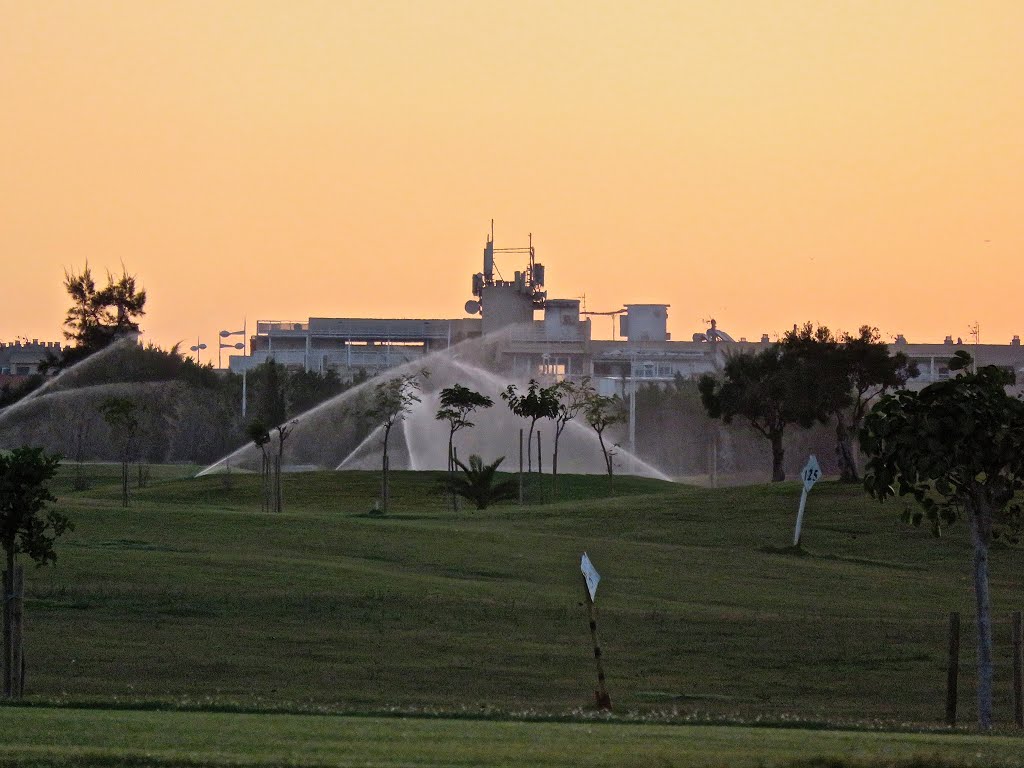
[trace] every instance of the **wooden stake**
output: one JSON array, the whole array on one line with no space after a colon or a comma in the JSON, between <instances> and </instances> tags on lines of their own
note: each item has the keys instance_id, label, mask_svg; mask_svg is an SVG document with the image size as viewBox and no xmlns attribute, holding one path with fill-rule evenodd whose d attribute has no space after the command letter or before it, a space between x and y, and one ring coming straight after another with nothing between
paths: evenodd
<instances>
[{"instance_id":1,"label":"wooden stake","mask_svg":"<svg viewBox=\"0 0 1024 768\"><path fill-rule=\"evenodd\" d=\"M541 434L541 432L538 430L536 434L537 440L538 473L539 474L543 474L542 465Z\"/></svg>"},{"instance_id":2,"label":"wooden stake","mask_svg":"<svg viewBox=\"0 0 1024 768\"><path fill-rule=\"evenodd\" d=\"M522 505L524 501L523 466L524 468L524 433L523 429L520 429L519 434L519 476L518 478L519 504Z\"/></svg>"},{"instance_id":3,"label":"wooden stake","mask_svg":"<svg viewBox=\"0 0 1024 768\"><path fill-rule=\"evenodd\" d=\"M23 652L24 618L24 567L17 564L14 571L14 585L12 607L13 651L11 670L12 684L12 698L21 698L23 694L22 688L24 656Z\"/></svg>"},{"instance_id":4,"label":"wooden stake","mask_svg":"<svg viewBox=\"0 0 1024 768\"><path fill-rule=\"evenodd\" d=\"M960 612L950 612L949 618L948 657L946 705L946 723L951 727L956 725L957 698L959 660L960 630Z\"/></svg>"},{"instance_id":5,"label":"wooden stake","mask_svg":"<svg viewBox=\"0 0 1024 768\"><path fill-rule=\"evenodd\" d=\"M1012 614L1013 674L1015 724L1020 728L1024 728L1024 648L1024 616L1020 610Z\"/></svg>"},{"instance_id":6,"label":"wooden stake","mask_svg":"<svg viewBox=\"0 0 1024 768\"><path fill-rule=\"evenodd\" d=\"M598 635L595 604L592 598L586 581L586 577L581 574L583 581L583 589L589 617L589 626L593 644L598 680L598 687L595 693L596 704L599 709L610 711L612 707L609 693L606 684L606 680L603 665L603 657Z\"/></svg>"},{"instance_id":7,"label":"wooden stake","mask_svg":"<svg viewBox=\"0 0 1024 768\"><path fill-rule=\"evenodd\" d=\"M2 661L3 669L3 696L10 699L12 694L13 665L13 630L12 621L13 599L13 574L7 570L3 574L3 657Z\"/></svg>"}]
</instances>

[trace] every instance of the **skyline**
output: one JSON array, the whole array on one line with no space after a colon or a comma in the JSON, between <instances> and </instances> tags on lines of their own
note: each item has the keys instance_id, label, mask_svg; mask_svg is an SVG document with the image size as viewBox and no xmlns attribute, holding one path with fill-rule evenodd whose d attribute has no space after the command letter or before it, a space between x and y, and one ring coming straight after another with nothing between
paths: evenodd
<instances>
[{"instance_id":1,"label":"skyline","mask_svg":"<svg viewBox=\"0 0 1024 768\"><path fill-rule=\"evenodd\" d=\"M1005 343L1024 330L1015 290L1024 275L1024 219L1016 210L1024 190L1024 105L1013 73L1024 71L1024 5L1012 2L741 2L727 3L329 3L23 3L0 0L0 90L10 118L0 123L5 171L0 187L0 242L6 287L0 339L62 340L64 269L135 273L150 295L142 330L157 345L216 343L216 332L259 320L325 317L462 317L492 218L498 247L525 245L531 232L552 298L586 298L588 310L609 311L628 303L668 303L671 337L686 341L712 317L735 338L773 337L806 320L851 332L865 322L918 343L963 337L977 321L983 343ZM594 317L594 336L610 336L608 318ZM523 266L498 259L506 274Z\"/></svg>"}]
</instances>

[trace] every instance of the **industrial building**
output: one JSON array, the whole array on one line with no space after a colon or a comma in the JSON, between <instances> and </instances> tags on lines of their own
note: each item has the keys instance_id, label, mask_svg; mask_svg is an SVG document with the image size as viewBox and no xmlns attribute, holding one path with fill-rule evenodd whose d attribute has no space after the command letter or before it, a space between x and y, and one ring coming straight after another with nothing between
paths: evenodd
<instances>
[{"instance_id":1,"label":"industrial building","mask_svg":"<svg viewBox=\"0 0 1024 768\"><path fill-rule=\"evenodd\" d=\"M372 375L473 338L495 338L495 372L522 379L590 376L602 394L626 394L635 383L673 380L678 375L689 378L720 369L727 355L740 351L758 351L771 343L766 333L755 341L735 340L712 320L709 328L693 333L688 340L672 340L667 329L669 304L628 304L611 312L588 312L578 299L548 298L544 285L545 267L536 261L532 238L527 246L496 249L492 234L485 243L481 271L471 276L472 297L464 306L469 317L448 319L311 318L298 322L259 320L247 355L230 357L230 370L240 373L270 359L287 366L316 371L334 370L344 379L362 372ZM900 335L891 346L917 362L921 373L911 384L918 386L950 377L948 363L956 349L967 349L981 365L998 364L1024 375L1024 352L1016 335L1008 345L954 343L950 336L943 344L910 344ZM593 340L591 322L593 315L610 316L618 321L621 340ZM507 281L496 275L495 257L524 259L526 263Z\"/></svg>"}]
</instances>

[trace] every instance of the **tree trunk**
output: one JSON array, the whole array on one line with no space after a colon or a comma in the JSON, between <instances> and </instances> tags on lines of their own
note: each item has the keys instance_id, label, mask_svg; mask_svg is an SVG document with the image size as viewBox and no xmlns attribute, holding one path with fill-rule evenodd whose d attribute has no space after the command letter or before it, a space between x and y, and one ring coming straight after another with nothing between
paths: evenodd
<instances>
[{"instance_id":1,"label":"tree trunk","mask_svg":"<svg viewBox=\"0 0 1024 768\"><path fill-rule=\"evenodd\" d=\"M773 463L772 474L772 481L775 482L785 481L784 455L785 453L783 446L783 433L779 431L771 433L770 437L772 449L772 459Z\"/></svg>"},{"instance_id":2,"label":"tree trunk","mask_svg":"<svg viewBox=\"0 0 1024 768\"><path fill-rule=\"evenodd\" d=\"M127 452L122 459L122 504L126 509L129 505L129 477L130 461Z\"/></svg>"},{"instance_id":3,"label":"tree trunk","mask_svg":"<svg viewBox=\"0 0 1024 768\"><path fill-rule=\"evenodd\" d=\"M987 510L974 511L972 522L972 536L974 548L973 571L976 602L977 648L977 703L979 728L990 729L992 725L992 696L993 674L991 615L990 607L988 570L988 559L991 536L991 527Z\"/></svg>"},{"instance_id":4,"label":"tree trunk","mask_svg":"<svg viewBox=\"0 0 1024 768\"><path fill-rule=\"evenodd\" d=\"M838 462L840 467L840 481L846 483L856 483L860 481L853 445L852 434L841 415L837 415L836 431L837 445L836 449Z\"/></svg>"},{"instance_id":5,"label":"tree trunk","mask_svg":"<svg viewBox=\"0 0 1024 768\"><path fill-rule=\"evenodd\" d=\"M535 421L532 421L528 434L526 445L527 451L527 473L532 475L532 438L534 430Z\"/></svg>"},{"instance_id":6,"label":"tree trunk","mask_svg":"<svg viewBox=\"0 0 1024 768\"><path fill-rule=\"evenodd\" d=\"M383 446L382 468L381 505L382 513L386 513L388 508L389 487L388 468L389 470L388 453L388 440L391 427L389 426L385 427Z\"/></svg>"},{"instance_id":7,"label":"tree trunk","mask_svg":"<svg viewBox=\"0 0 1024 768\"><path fill-rule=\"evenodd\" d=\"M278 513L282 513L283 505L281 482L281 468L282 458L280 454L274 459L274 511Z\"/></svg>"}]
</instances>

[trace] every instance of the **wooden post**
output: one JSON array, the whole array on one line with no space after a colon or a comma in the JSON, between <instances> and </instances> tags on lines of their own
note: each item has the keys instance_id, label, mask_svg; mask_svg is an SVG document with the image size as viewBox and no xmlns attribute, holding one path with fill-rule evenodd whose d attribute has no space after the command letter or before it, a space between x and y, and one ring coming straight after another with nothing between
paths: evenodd
<instances>
[{"instance_id":1,"label":"wooden post","mask_svg":"<svg viewBox=\"0 0 1024 768\"><path fill-rule=\"evenodd\" d=\"M17 564L14 571L14 584L12 605L13 655L11 667L11 676L12 698L21 698L23 694L22 686L24 658L23 649L24 595L24 567Z\"/></svg>"},{"instance_id":2,"label":"wooden post","mask_svg":"<svg viewBox=\"0 0 1024 768\"><path fill-rule=\"evenodd\" d=\"M389 457L383 457L383 464L381 498L382 512L386 514L388 510L389 502L389 480L388 476L389 472Z\"/></svg>"},{"instance_id":3,"label":"wooden post","mask_svg":"<svg viewBox=\"0 0 1024 768\"><path fill-rule=\"evenodd\" d=\"M3 698L12 698L13 641L12 611L13 607L13 574L6 570L3 574L3 657L2 661L3 671Z\"/></svg>"},{"instance_id":4,"label":"wooden post","mask_svg":"<svg viewBox=\"0 0 1024 768\"><path fill-rule=\"evenodd\" d=\"M960 630L960 612L950 612L949 618L948 657L946 705L946 723L951 727L956 725L957 698L959 660Z\"/></svg>"},{"instance_id":5,"label":"wooden post","mask_svg":"<svg viewBox=\"0 0 1024 768\"><path fill-rule=\"evenodd\" d=\"M519 432L519 474L518 481L519 503L521 506L524 501L524 488L523 477L524 455L524 446L523 442L524 438L524 432L522 427Z\"/></svg>"},{"instance_id":6,"label":"wooden post","mask_svg":"<svg viewBox=\"0 0 1024 768\"><path fill-rule=\"evenodd\" d=\"M1024 650L1022 646L1024 642L1024 616L1021 611L1015 611L1012 616L1013 675L1014 701L1014 715L1016 725L1020 728L1024 728Z\"/></svg>"},{"instance_id":7,"label":"wooden post","mask_svg":"<svg viewBox=\"0 0 1024 768\"><path fill-rule=\"evenodd\" d=\"M596 704L599 709L610 711L612 708L603 667L602 652L598 635L595 604L590 594L585 575L583 579L583 589L589 617L589 626L593 644L598 680L598 687L595 693Z\"/></svg>"},{"instance_id":8,"label":"wooden post","mask_svg":"<svg viewBox=\"0 0 1024 768\"><path fill-rule=\"evenodd\" d=\"M538 469L538 474L543 474L542 465L541 435L541 432L538 430L536 434L537 440L537 447Z\"/></svg>"}]
</instances>

